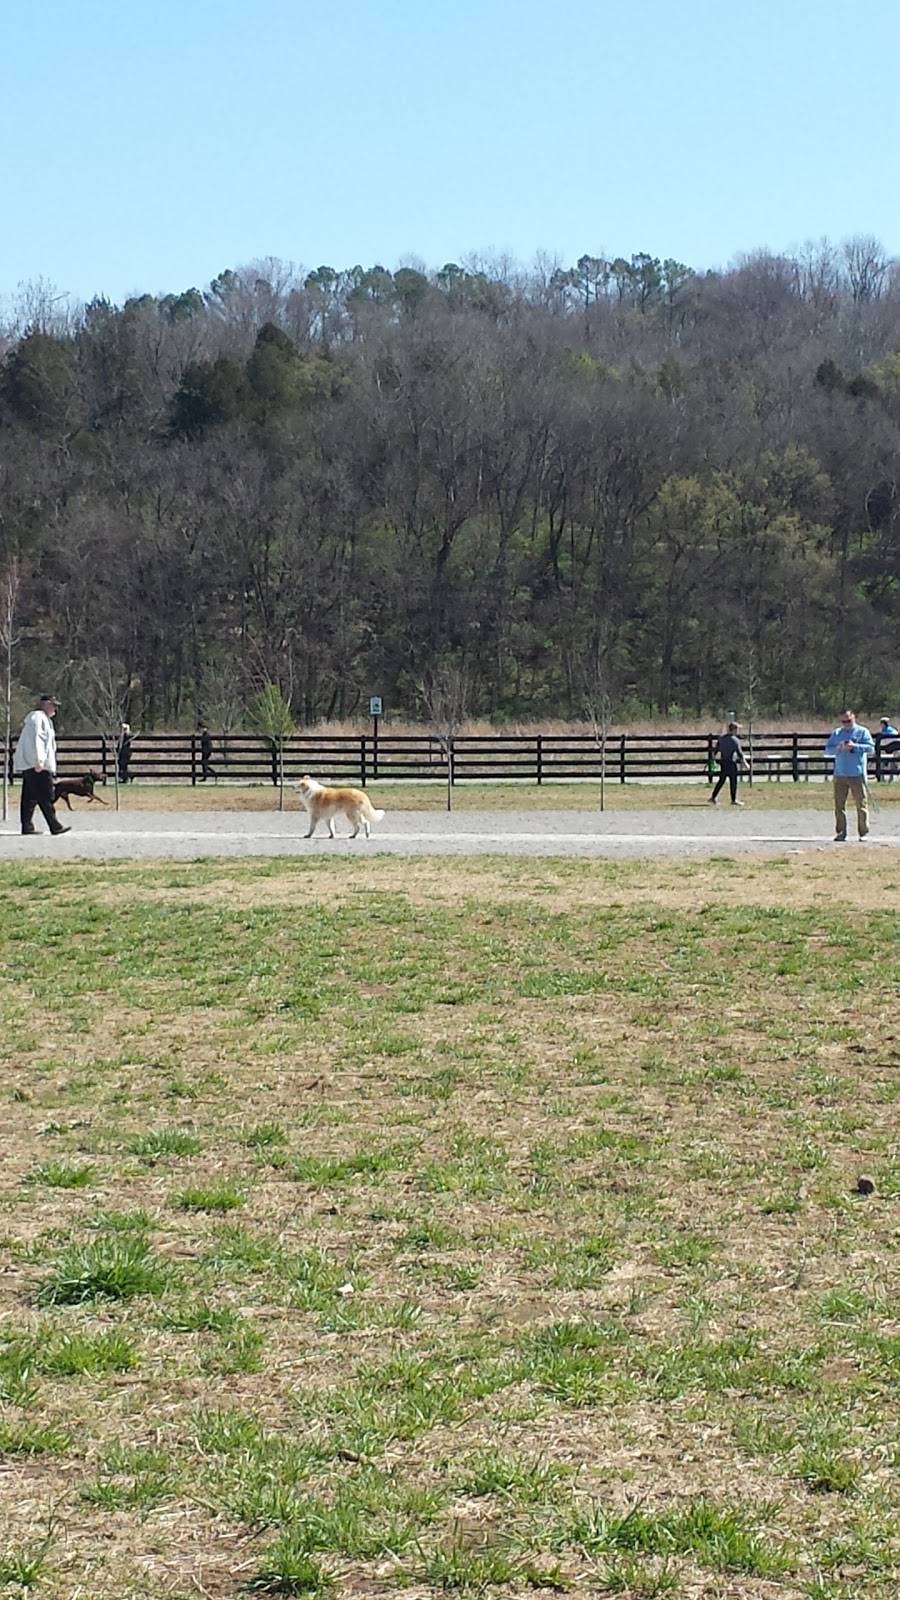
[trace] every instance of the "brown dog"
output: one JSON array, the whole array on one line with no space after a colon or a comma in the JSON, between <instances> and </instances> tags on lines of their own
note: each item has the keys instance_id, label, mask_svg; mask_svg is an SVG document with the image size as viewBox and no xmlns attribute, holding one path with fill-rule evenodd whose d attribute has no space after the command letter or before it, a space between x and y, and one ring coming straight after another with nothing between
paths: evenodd
<instances>
[{"instance_id":1,"label":"brown dog","mask_svg":"<svg viewBox=\"0 0 900 1600\"><path fill-rule=\"evenodd\" d=\"M106 801L94 793L95 784L105 782L101 775L97 774L92 768L80 779L66 779L56 780L54 786L54 805L61 800L65 801L67 808L71 811L70 797L74 796L86 798L89 802L94 800L106 806Z\"/></svg>"}]
</instances>

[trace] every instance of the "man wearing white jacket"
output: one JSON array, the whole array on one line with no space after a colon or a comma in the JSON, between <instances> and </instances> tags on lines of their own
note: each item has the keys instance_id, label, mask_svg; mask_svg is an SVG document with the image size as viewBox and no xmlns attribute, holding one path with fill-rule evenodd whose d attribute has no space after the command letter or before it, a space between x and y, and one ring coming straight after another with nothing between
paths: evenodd
<instances>
[{"instance_id":1,"label":"man wearing white jacket","mask_svg":"<svg viewBox=\"0 0 900 1600\"><path fill-rule=\"evenodd\" d=\"M21 775L22 785L20 809L22 835L34 835L37 831L33 824L34 810L39 807L51 834L57 835L71 831L57 819L54 803L54 783L56 772L56 738L52 720L56 713L58 702L52 695L41 695L37 708L25 719L16 745L13 764L14 773Z\"/></svg>"}]
</instances>

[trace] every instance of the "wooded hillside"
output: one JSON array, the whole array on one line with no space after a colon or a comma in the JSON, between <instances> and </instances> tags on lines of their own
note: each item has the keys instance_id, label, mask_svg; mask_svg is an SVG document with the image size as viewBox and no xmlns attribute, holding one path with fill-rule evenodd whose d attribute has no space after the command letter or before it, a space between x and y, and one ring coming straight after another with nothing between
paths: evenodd
<instances>
[{"instance_id":1,"label":"wooded hillside","mask_svg":"<svg viewBox=\"0 0 900 1600\"><path fill-rule=\"evenodd\" d=\"M680 710L695 715L738 704L772 712L900 701L895 645L900 614L900 268L870 239L821 244L793 258L759 255L721 273L699 274L672 260L581 258L571 270L460 266L295 273L275 262L224 273L205 291L66 310L37 288L0 337L0 574L18 557L15 673L22 696L46 685L86 706L88 682L111 682L124 712L143 727L233 721L266 682L278 684L300 722L355 715L374 692L395 712L416 716L427 683L463 668L471 713L490 717L580 715L599 686L621 714Z\"/></svg>"}]
</instances>

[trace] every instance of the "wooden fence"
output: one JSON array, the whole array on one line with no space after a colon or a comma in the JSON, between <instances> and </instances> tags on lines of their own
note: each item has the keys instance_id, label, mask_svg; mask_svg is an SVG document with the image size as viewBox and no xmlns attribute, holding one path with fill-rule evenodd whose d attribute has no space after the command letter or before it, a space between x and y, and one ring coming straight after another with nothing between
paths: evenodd
<instances>
[{"instance_id":1,"label":"wooden fence","mask_svg":"<svg viewBox=\"0 0 900 1600\"><path fill-rule=\"evenodd\" d=\"M320 779L366 785L378 781L448 780L458 784L471 780L521 781L540 785L556 781L601 778L601 752L592 734L485 735L456 737L449 752L429 734L396 736L382 732L357 736L296 735L284 743L284 778L291 783L308 771ZM616 733L608 737L605 753L605 781L624 784L636 780L710 781L716 771L713 751L717 734ZM762 733L753 737L753 772L757 780L797 782L830 777L831 763L823 757L826 731ZM144 782L197 784L202 779L199 739L196 735L147 733L134 736L128 778ZM270 742L252 734L215 735L212 762L217 778L229 783L278 783L278 753ZM91 767L112 782L116 759L114 743L100 735L78 734L58 738L59 775L74 776ZM876 734L872 772L878 782L900 774L900 759L881 750L881 736Z\"/></svg>"}]
</instances>

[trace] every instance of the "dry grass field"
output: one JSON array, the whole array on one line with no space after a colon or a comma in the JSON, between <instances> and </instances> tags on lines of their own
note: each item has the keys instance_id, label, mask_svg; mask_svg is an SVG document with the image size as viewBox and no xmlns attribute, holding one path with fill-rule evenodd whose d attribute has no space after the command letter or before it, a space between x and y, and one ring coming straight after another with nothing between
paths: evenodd
<instances>
[{"instance_id":1,"label":"dry grass field","mask_svg":"<svg viewBox=\"0 0 900 1600\"><path fill-rule=\"evenodd\" d=\"M892 851L865 875L831 858L691 861L337 860L2 866L0 1337L0 1593L78 1600L244 1595L607 1595L719 1600L893 1600L900 1588L896 1482L900 1456L898 1284L900 1035L896 914L900 867Z\"/></svg>"},{"instance_id":2,"label":"dry grass field","mask_svg":"<svg viewBox=\"0 0 900 1600\"><path fill-rule=\"evenodd\" d=\"M277 811L280 794L273 785L159 785L138 782L119 789L120 808L130 811ZM492 810L596 810L599 806L599 783L581 781L576 783L459 783L453 790L454 811ZM605 809L616 812L706 807L711 790L707 783L670 783L654 782L605 785ZM814 780L798 784L770 782L742 783L740 794L747 808L798 810L815 809L831 816L831 783ZM377 782L368 787L373 804L393 810L439 812L446 809L446 785L439 781L407 783ZM870 785L873 801L887 812L900 809L900 781ZM285 809L301 812L300 803L289 784L285 791ZM115 803L112 784L98 791L111 807ZM85 802L73 801L74 809L86 810ZM720 802L723 809L727 802L727 789ZM13 811L18 804L17 790L13 796Z\"/></svg>"}]
</instances>

